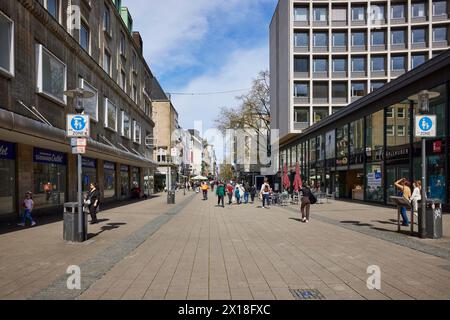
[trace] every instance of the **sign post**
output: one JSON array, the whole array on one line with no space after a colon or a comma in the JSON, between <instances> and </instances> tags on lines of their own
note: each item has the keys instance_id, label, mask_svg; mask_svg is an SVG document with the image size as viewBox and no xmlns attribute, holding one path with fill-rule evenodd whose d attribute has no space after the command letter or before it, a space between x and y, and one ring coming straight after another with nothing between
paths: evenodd
<instances>
[{"instance_id":1,"label":"sign post","mask_svg":"<svg viewBox=\"0 0 450 320\"><path fill-rule=\"evenodd\" d=\"M419 231L419 238L426 238L426 218L427 196L427 167L426 144L426 138L436 138L437 129L437 120L436 115L429 115L423 114L421 115L416 115L415 120L415 138L422 138L422 193L421 197L422 209L422 213L420 218Z\"/></svg>"}]
</instances>

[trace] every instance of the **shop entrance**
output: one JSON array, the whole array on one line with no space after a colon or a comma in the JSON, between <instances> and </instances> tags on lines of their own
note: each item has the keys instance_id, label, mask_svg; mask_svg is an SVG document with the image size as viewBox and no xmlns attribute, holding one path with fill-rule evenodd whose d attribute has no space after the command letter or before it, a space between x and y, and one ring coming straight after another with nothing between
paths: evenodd
<instances>
[{"instance_id":1,"label":"shop entrance","mask_svg":"<svg viewBox=\"0 0 450 320\"><path fill-rule=\"evenodd\" d=\"M387 166L386 172L387 188L386 193L387 191L387 203L392 204L393 204L390 200L391 195L392 196L397 196L399 192L400 191L396 189L395 185L395 182L403 178L410 179L410 172L409 165L407 164L403 164L399 165Z\"/></svg>"},{"instance_id":2,"label":"shop entrance","mask_svg":"<svg viewBox=\"0 0 450 320\"><path fill-rule=\"evenodd\" d=\"M356 170L349 170L347 173L347 182L348 198L355 200L364 201L364 173L362 169L358 169Z\"/></svg>"}]
</instances>

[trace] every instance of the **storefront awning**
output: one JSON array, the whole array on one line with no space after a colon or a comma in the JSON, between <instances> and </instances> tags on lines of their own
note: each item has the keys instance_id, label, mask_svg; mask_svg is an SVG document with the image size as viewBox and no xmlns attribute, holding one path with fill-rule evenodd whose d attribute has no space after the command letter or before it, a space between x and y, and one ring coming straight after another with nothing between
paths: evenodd
<instances>
[{"instance_id":1,"label":"storefront awning","mask_svg":"<svg viewBox=\"0 0 450 320\"><path fill-rule=\"evenodd\" d=\"M11 142L26 144L54 150L67 153L71 153L71 148L69 138L67 138L64 130L50 126L41 122L25 117L7 110L0 108L0 136L4 140ZM128 165L147 168L157 168L157 163L144 157L139 153L133 153L129 151L122 150L111 144L101 143L89 138L85 156L109 161L117 162Z\"/></svg>"}]
</instances>

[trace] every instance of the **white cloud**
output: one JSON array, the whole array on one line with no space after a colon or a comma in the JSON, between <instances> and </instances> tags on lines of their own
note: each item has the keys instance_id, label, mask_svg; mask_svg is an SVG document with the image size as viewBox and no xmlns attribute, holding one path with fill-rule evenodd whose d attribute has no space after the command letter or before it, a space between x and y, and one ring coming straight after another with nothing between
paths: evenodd
<instances>
[{"instance_id":1,"label":"white cloud","mask_svg":"<svg viewBox=\"0 0 450 320\"><path fill-rule=\"evenodd\" d=\"M213 72L198 77L193 79L184 87L177 90L177 92L194 93L214 92L250 88L252 84L252 80L257 76L260 71L268 69L268 46L246 50L242 49L237 50L231 53L229 59L219 68ZM174 95L172 98L174 105L179 112L181 125L186 129L193 128L195 121L203 121L204 130L212 127L214 120L217 116L220 107L233 107L240 103L236 100L236 96L246 93L238 93L197 96Z\"/></svg>"}]
</instances>

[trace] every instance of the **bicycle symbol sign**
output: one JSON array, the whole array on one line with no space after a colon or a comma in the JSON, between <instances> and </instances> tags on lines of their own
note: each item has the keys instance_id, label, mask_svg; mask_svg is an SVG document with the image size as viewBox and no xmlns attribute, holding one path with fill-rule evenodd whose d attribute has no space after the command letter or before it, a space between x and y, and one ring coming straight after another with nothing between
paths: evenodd
<instances>
[{"instance_id":1,"label":"bicycle symbol sign","mask_svg":"<svg viewBox=\"0 0 450 320\"><path fill-rule=\"evenodd\" d=\"M67 118L67 136L70 137L89 137L90 129L89 120L89 116L87 115L68 115Z\"/></svg>"},{"instance_id":2,"label":"bicycle symbol sign","mask_svg":"<svg viewBox=\"0 0 450 320\"><path fill-rule=\"evenodd\" d=\"M416 124L415 137L427 137L431 138L436 136L436 116L434 115L417 115L416 118Z\"/></svg>"}]
</instances>

